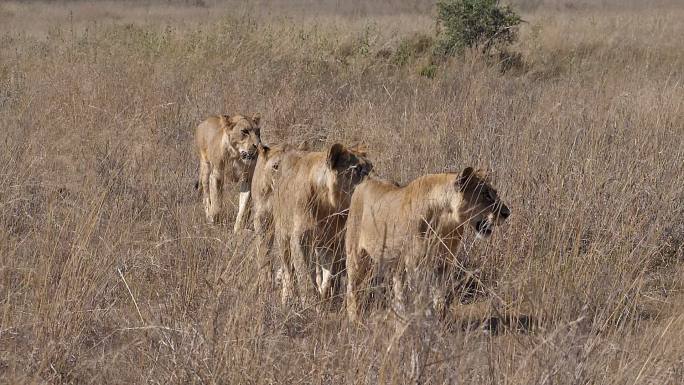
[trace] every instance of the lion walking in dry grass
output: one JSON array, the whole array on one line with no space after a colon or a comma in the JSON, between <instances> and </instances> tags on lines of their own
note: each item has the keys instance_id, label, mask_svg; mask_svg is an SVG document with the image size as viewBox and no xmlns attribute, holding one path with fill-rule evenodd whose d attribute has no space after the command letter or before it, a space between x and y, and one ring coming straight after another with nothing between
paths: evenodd
<instances>
[{"instance_id":1,"label":"lion walking in dry grass","mask_svg":"<svg viewBox=\"0 0 684 385\"><path fill-rule=\"evenodd\" d=\"M335 144L326 151L310 152L294 151L286 153L281 160L273 194L273 206L275 226L275 234L282 265L282 301L287 302L296 291L302 302L309 302L317 293L324 298L330 297L333 277L339 273L344 262L343 247L344 231L347 210L353 190L372 170L372 164L364 152L347 148L340 144Z\"/></svg>"},{"instance_id":2,"label":"lion walking in dry grass","mask_svg":"<svg viewBox=\"0 0 684 385\"><path fill-rule=\"evenodd\" d=\"M431 289L434 305L437 311L443 313L448 307L447 294L443 292L454 264L453 260L466 226L472 226L480 237L488 237L496 226L510 216L510 210L499 198L496 191L490 184L484 172L468 167L460 174L441 174L425 175L402 187L388 181L369 179L359 185L352 196L346 233L347 275L347 309L349 318L353 321L358 321L360 303L367 288L362 286L371 271L382 263L393 271L393 287L396 311L403 316L405 305L405 281L415 279L418 272L423 272L431 281Z\"/></svg>"},{"instance_id":3,"label":"lion walking in dry grass","mask_svg":"<svg viewBox=\"0 0 684 385\"><path fill-rule=\"evenodd\" d=\"M198 187L201 191L206 218L209 223L217 223L221 214L224 176L227 174L232 181L239 182L239 205L234 227L234 233L244 227L245 218L250 197L250 186L255 160L258 154L257 149L261 144L260 133L260 116L256 114L250 118L242 115L229 115L211 116L197 126L195 138L198 153L200 158Z\"/></svg>"}]
</instances>

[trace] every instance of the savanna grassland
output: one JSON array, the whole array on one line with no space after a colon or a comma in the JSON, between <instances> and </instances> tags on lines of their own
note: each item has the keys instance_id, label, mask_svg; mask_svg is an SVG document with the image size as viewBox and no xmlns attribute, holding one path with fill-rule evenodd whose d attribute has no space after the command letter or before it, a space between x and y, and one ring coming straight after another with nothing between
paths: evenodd
<instances>
[{"instance_id":1,"label":"savanna grassland","mask_svg":"<svg viewBox=\"0 0 684 385\"><path fill-rule=\"evenodd\" d=\"M504 66L474 50L433 64L429 46L436 30L432 2L415 0L350 1L160 2L4 2L0 4L0 377L2 383L385 384L684 384L684 25L684 6L677 2L531 1L515 3L523 18L514 64ZM209 114L261 112L265 143L308 140L320 148L337 141L366 146L379 175L404 183L426 172L458 171L469 165L492 169L494 183L513 214L485 243L468 233L458 257L476 279L464 301L453 308L451 323L437 323L416 314L406 328L395 328L392 314L382 308L370 313L365 328L349 324L341 302L319 314L282 308L277 294L258 290L252 231L233 236L231 225L206 225L196 189L197 162L192 143L193 127ZM235 216L236 186L225 187L229 222Z\"/></svg>"}]
</instances>

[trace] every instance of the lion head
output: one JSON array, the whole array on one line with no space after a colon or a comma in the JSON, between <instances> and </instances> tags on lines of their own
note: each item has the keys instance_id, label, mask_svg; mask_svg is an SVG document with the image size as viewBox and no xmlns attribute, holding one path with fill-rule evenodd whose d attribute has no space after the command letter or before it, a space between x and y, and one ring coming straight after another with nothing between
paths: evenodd
<instances>
[{"instance_id":1,"label":"lion head","mask_svg":"<svg viewBox=\"0 0 684 385\"><path fill-rule=\"evenodd\" d=\"M243 162L248 163L256 159L258 152L258 148L261 144L260 131L260 115L254 114L251 118L240 115L229 116L225 115L221 117L221 121L223 129L223 140L234 156L238 156Z\"/></svg>"},{"instance_id":2,"label":"lion head","mask_svg":"<svg viewBox=\"0 0 684 385\"><path fill-rule=\"evenodd\" d=\"M498 225L504 222L511 214L510 210L499 198L496 190L492 187L484 170L475 170L471 167L466 167L457 179L456 186L462 194L462 201L460 213L466 220L476 231L478 237L488 237L492 234L494 226Z\"/></svg>"},{"instance_id":3,"label":"lion head","mask_svg":"<svg viewBox=\"0 0 684 385\"><path fill-rule=\"evenodd\" d=\"M365 152L357 149L346 148L342 144L336 143L328 151L326 165L330 172L327 173L327 184L331 202L338 207L348 207L354 189L371 171L373 167Z\"/></svg>"}]
</instances>

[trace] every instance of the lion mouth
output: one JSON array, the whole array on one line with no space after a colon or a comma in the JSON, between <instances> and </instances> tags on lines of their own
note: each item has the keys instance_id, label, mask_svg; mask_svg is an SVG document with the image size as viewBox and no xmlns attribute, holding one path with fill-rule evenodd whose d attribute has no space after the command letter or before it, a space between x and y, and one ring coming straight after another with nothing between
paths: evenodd
<instances>
[{"instance_id":1,"label":"lion mouth","mask_svg":"<svg viewBox=\"0 0 684 385\"><path fill-rule=\"evenodd\" d=\"M491 223L487 220L481 220L476 223L477 237L480 238L488 238L493 232L493 227Z\"/></svg>"}]
</instances>

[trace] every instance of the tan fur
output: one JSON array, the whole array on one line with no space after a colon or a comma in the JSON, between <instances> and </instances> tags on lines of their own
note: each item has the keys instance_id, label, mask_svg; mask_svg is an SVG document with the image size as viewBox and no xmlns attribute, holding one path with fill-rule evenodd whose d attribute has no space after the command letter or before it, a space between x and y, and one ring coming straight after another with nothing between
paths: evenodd
<instances>
[{"instance_id":1,"label":"tan fur","mask_svg":"<svg viewBox=\"0 0 684 385\"><path fill-rule=\"evenodd\" d=\"M286 152L280 161L279 174L275 181L273 200L273 207L275 226L275 233L282 264L282 300L287 303L296 289L302 301L307 302L314 298L316 291L325 298L332 293L334 276L341 270L343 259L343 231L346 220L346 213L352 192L357 184L361 182L372 169L372 164L363 152L346 148L339 144L335 144L326 151L316 152Z\"/></svg>"},{"instance_id":2,"label":"tan fur","mask_svg":"<svg viewBox=\"0 0 684 385\"><path fill-rule=\"evenodd\" d=\"M357 187L352 197L346 233L347 275L347 307L350 320L358 320L359 298L365 288L361 287L370 272L381 263L394 271L393 280L396 310L400 313L404 311L404 277L407 273L410 277L419 271L428 272L430 276L435 275L436 281L449 276L448 271L454 264L453 258L465 229L468 225L475 227L479 234L489 235L493 226L504 221L511 212L498 198L495 190L489 185L483 172L468 167L460 174L436 174L420 177L404 187L385 181L369 178ZM441 303L443 296L439 293L434 294L435 306L443 312L448 304ZM444 287L443 282L435 282L435 290Z\"/></svg>"},{"instance_id":3,"label":"tan fur","mask_svg":"<svg viewBox=\"0 0 684 385\"><path fill-rule=\"evenodd\" d=\"M253 207L253 219L256 236L256 259L260 274L270 286L274 286L274 275L276 267L272 260L266 257L272 246L274 234L273 223L273 189L281 161L286 153L296 151L305 151L308 147L308 143L302 143L296 148L287 144L282 144L270 147L259 146L259 152L252 179L251 187Z\"/></svg>"},{"instance_id":4,"label":"tan fur","mask_svg":"<svg viewBox=\"0 0 684 385\"><path fill-rule=\"evenodd\" d=\"M257 147L261 145L260 132L260 119L257 114L250 118L240 115L223 115L219 116L211 116L198 125L196 129L195 141L200 160L198 188L201 190L206 217L210 223L218 222L221 209L224 176L228 176L232 182L240 182L240 201L234 229L236 231L243 227L249 197L251 178L257 154Z\"/></svg>"}]
</instances>

